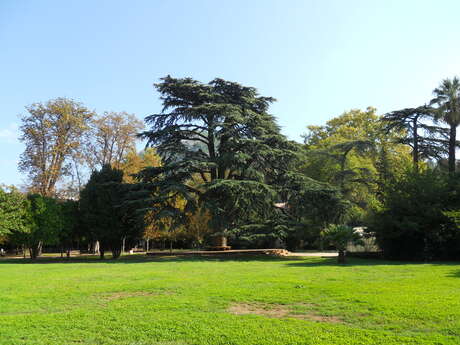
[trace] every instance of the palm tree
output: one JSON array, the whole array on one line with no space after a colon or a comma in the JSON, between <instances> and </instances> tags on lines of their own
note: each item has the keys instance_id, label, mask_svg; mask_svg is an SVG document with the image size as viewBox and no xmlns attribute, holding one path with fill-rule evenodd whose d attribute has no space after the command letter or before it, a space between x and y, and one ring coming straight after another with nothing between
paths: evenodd
<instances>
[{"instance_id":1,"label":"palm tree","mask_svg":"<svg viewBox=\"0 0 460 345\"><path fill-rule=\"evenodd\" d=\"M436 114L435 115L438 120L441 120L450 126L449 135L448 165L450 173L454 173L456 164L456 135L457 127L460 123L460 81L457 76L452 79L445 79L441 82L440 86L433 91L435 98L431 100L430 104L437 104Z\"/></svg>"},{"instance_id":2,"label":"palm tree","mask_svg":"<svg viewBox=\"0 0 460 345\"><path fill-rule=\"evenodd\" d=\"M338 252L338 263L346 264L346 249L348 244L359 245L364 245L363 238L362 234L357 231L352 227L344 225L331 224L323 230L322 235L323 239L328 243L335 247Z\"/></svg>"}]
</instances>

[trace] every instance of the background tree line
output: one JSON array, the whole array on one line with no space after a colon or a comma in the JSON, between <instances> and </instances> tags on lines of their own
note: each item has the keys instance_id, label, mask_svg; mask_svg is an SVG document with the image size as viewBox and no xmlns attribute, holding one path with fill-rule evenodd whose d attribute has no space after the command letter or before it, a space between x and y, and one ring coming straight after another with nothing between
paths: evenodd
<instances>
[{"instance_id":1,"label":"background tree line","mask_svg":"<svg viewBox=\"0 0 460 345\"><path fill-rule=\"evenodd\" d=\"M125 113L105 113L99 116L74 100L62 98L27 107L28 113L23 119L21 140L26 144L19 168L28 174L27 194L6 186L0 193L0 237L9 244L29 248L31 257L37 257L44 245L60 247L62 251L98 245L101 258L108 250L117 258L124 246L131 247L143 239L164 246L202 247L206 246L225 247L228 239L234 247L253 247L282 246L294 249L337 248L343 252L347 241L360 242L354 226L366 227L369 236L374 236L385 257L407 259L445 259L460 258L460 236L456 224L458 204L458 175L456 171L456 129L460 121L460 84L457 78L444 80L425 105L394 111L379 117L374 108L350 111L330 120L323 126L309 126L303 144L289 140L282 134L274 116L268 112L273 98L260 96L256 89L220 79L205 84L189 78L174 78L167 76L155 85L163 102L163 110L145 118L146 127L132 115ZM138 139L146 140L146 149L138 153L135 146Z\"/></svg>"}]
</instances>

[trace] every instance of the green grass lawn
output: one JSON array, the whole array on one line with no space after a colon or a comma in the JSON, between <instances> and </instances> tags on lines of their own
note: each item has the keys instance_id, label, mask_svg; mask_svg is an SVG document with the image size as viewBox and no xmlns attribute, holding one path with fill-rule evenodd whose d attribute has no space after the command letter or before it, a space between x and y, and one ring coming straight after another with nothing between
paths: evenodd
<instances>
[{"instance_id":1,"label":"green grass lawn","mask_svg":"<svg viewBox=\"0 0 460 345\"><path fill-rule=\"evenodd\" d=\"M0 260L0 345L23 344L99 344L136 345L159 344L168 345L191 344L395 344L460 344L460 264L446 263L422 264L388 262L353 259L345 266L336 265L334 259L310 258L289 259L263 258L222 259L190 258L163 258L149 259L137 256L114 261L81 258L68 263L51 259L34 263L24 260Z\"/></svg>"}]
</instances>

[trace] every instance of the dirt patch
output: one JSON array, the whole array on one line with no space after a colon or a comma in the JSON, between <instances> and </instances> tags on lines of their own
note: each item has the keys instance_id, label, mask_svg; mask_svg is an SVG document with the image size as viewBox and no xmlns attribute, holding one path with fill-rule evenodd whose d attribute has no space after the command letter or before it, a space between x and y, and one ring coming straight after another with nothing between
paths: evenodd
<instances>
[{"instance_id":1,"label":"dirt patch","mask_svg":"<svg viewBox=\"0 0 460 345\"><path fill-rule=\"evenodd\" d=\"M255 303L251 304L247 303L233 303L228 309L229 312L235 315L246 315L250 314L276 318L293 318L319 322L338 323L345 323L342 319L336 316L328 316L319 314L313 310L309 310L304 312L293 311L290 307L300 306L304 307L308 306L312 307L312 305L300 304L302 305L291 305L271 304Z\"/></svg>"},{"instance_id":2,"label":"dirt patch","mask_svg":"<svg viewBox=\"0 0 460 345\"><path fill-rule=\"evenodd\" d=\"M169 291L159 291L161 292L155 291L135 291L131 292L123 291L121 292L107 293L99 294L96 295L97 299L103 303L101 304L106 304L109 302L118 300L123 299L135 297L147 297L167 295L171 295L173 293Z\"/></svg>"},{"instance_id":3,"label":"dirt patch","mask_svg":"<svg viewBox=\"0 0 460 345\"><path fill-rule=\"evenodd\" d=\"M228 310L231 313L237 315L242 315L253 314L266 316L271 317L283 318L289 315L290 311L286 306L280 305L259 304L255 304L235 303L230 306Z\"/></svg>"}]
</instances>

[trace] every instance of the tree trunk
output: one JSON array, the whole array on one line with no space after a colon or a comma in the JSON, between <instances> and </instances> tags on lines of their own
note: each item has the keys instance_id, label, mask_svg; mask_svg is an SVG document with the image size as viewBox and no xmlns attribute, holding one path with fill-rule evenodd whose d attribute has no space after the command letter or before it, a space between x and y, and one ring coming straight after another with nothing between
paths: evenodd
<instances>
[{"instance_id":1,"label":"tree trunk","mask_svg":"<svg viewBox=\"0 0 460 345\"><path fill-rule=\"evenodd\" d=\"M417 122L418 116L413 122L413 163L415 171L418 172L419 170L419 155L418 136L418 127Z\"/></svg>"},{"instance_id":2,"label":"tree trunk","mask_svg":"<svg viewBox=\"0 0 460 345\"><path fill-rule=\"evenodd\" d=\"M454 124L450 126L449 149L448 164L449 169L449 173L455 173L456 167L456 125Z\"/></svg>"},{"instance_id":3,"label":"tree trunk","mask_svg":"<svg viewBox=\"0 0 460 345\"><path fill-rule=\"evenodd\" d=\"M33 261L34 260L39 256L39 248L40 244L39 243L35 245L32 245L29 249L30 257Z\"/></svg>"},{"instance_id":4,"label":"tree trunk","mask_svg":"<svg viewBox=\"0 0 460 345\"><path fill-rule=\"evenodd\" d=\"M118 259L121 255L121 251L122 253L121 247L114 247L116 248L112 248L112 259Z\"/></svg>"},{"instance_id":5,"label":"tree trunk","mask_svg":"<svg viewBox=\"0 0 460 345\"><path fill-rule=\"evenodd\" d=\"M215 247L226 247L227 245L227 237L221 235L219 236L215 236L213 242Z\"/></svg>"},{"instance_id":6,"label":"tree trunk","mask_svg":"<svg viewBox=\"0 0 460 345\"><path fill-rule=\"evenodd\" d=\"M126 237L123 237L122 242L122 246L121 253L125 253L125 245Z\"/></svg>"},{"instance_id":7,"label":"tree trunk","mask_svg":"<svg viewBox=\"0 0 460 345\"><path fill-rule=\"evenodd\" d=\"M105 251L102 247L99 248L99 253L101 261L103 258L104 260Z\"/></svg>"},{"instance_id":8,"label":"tree trunk","mask_svg":"<svg viewBox=\"0 0 460 345\"><path fill-rule=\"evenodd\" d=\"M341 264L345 264L346 262L346 254L345 250L339 250L338 253L338 263Z\"/></svg>"}]
</instances>

